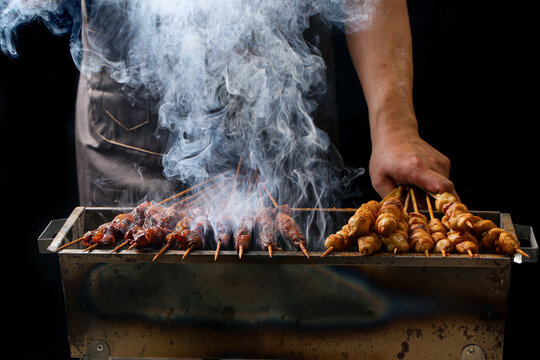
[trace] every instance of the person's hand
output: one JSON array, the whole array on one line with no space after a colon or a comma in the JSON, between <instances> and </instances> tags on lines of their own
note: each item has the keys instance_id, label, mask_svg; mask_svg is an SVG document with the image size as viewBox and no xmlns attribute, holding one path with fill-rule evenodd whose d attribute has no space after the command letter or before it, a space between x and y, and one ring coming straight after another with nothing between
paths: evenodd
<instances>
[{"instance_id":1,"label":"person's hand","mask_svg":"<svg viewBox=\"0 0 540 360\"><path fill-rule=\"evenodd\" d=\"M414 132L406 134L398 130L373 139L372 152L369 169L372 185L382 198L398 185L413 185L425 190L435 193L449 192L456 195L453 182L449 180L450 168L450 160L422 139Z\"/></svg>"}]
</instances>

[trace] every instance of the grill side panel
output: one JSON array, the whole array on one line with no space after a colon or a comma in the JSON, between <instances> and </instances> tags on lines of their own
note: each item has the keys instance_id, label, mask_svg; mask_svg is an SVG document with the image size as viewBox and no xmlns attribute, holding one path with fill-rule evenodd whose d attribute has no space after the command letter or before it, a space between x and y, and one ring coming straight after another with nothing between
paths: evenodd
<instances>
[{"instance_id":1,"label":"grill side panel","mask_svg":"<svg viewBox=\"0 0 540 360\"><path fill-rule=\"evenodd\" d=\"M173 358L218 358L225 355L239 358L292 359L383 359L408 357L418 359L457 359L466 345L477 344L484 350L487 359L501 359L511 262L500 266L478 267L373 266L369 265L336 266L332 265L309 266L296 264L230 264L107 262L81 261L78 255L60 255L66 299L69 339L72 357L81 357L92 340L101 340L109 345L112 357Z\"/></svg>"}]
</instances>

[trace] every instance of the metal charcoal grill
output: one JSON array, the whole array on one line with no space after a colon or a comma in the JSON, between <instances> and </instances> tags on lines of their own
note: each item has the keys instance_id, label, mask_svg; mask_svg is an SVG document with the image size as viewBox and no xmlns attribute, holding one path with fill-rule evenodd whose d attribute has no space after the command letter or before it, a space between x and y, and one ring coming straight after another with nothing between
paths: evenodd
<instances>
[{"instance_id":1,"label":"metal charcoal grill","mask_svg":"<svg viewBox=\"0 0 540 360\"><path fill-rule=\"evenodd\" d=\"M99 359L120 358L169 359L254 358L273 359L378 359L402 358L427 359L502 359L505 323L512 261L537 261L539 250L531 227L513 224L509 213L475 211L476 215L492 220L500 227L517 233L522 248L531 258L526 258L484 253L473 259L463 255L442 256L409 253L397 255L382 253L366 257L354 252L336 253L321 259L322 249L310 249L310 259L295 251L278 251L271 259L266 252L250 250L240 259L235 251L221 251L218 262L214 262L214 250L194 250L186 259L180 261L183 251L169 250L156 262L151 261L156 251L123 250L112 255L108 249L83 252L83 247L74 246L58 252L65 297L70 351L73 358ZM68 218L52 221L38 240L42 252L49 252L131 208L99 208L77 207ZM353 213L332 213L336 226ZM300 223L307 212L296 212ZM312 228L307 237L317 232Z\"/></svg>"}]
</instances>

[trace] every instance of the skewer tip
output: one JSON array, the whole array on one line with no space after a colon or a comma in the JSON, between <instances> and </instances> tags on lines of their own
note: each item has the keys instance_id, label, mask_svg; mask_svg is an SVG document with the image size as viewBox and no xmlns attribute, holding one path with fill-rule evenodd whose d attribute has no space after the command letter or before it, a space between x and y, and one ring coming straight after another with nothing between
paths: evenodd
<instances>
[{"instance_id":1,"label":"skewer tip","mask_svg":"<svg viewBox=\"0 0 540 360\"><path fill-rule=\"evenodd\" d=\"M330 246L321 256L321 258L322 258L328 255L334 251L334 246Z\"/></svg>"},{"instance_id":2,"label":"skewer tip","mask_svg":"<svg viewBox=\"0 0 540 360\"><path fill-rule=\"evenodd\" d=\"M84 250L82 251L84 252L88 252L99 246L99 243L96 243L88 247Z\"/></svg>"},{"instance_id":3,"label":"skewer tip","mask_svg":"<svg viewBox=\"0 0 540 360\"><path fill-rule=\"evenodd\" d=\"M152 262L153 262L159 258L168 248L170 245L170 243L166 243L158 253L153 257Z\"/></svg>"},{"instance_id":4,"label":"skewer tip","mask_svg":"<svg viewBox=\"0 0 540 360\"><path fill-rule=\"evenodd\" d=\"M241 259L243 254L243 246L240 245L238 250L238 254L240 260Z\"/></svg>"},{"instance_id":5,"label":"skewer tip","mask_svg":"<svg viewBox=\"0 0 540 360\"><path fill-rule=\"evenodd\" d=\"M527 257L528 258L530 257L527 253L522 250L523 249L517 248L519 249L514 250L518 253L522 255Z\"/></svg>"},{"instance_id":6,"label":"skewer tip","mask_svg":"<svg viewBox=\"0 0 540 360\"><path fill-rule=\"evenodd\" d=\"M184 260L189 254L193 248L193 245L190 245L186 250L182 257L182 260Z\"/></svg>"},{"instance_id":7,"label":"skewer tip","mask_svg":"<svg viewBox=\"0 0 540 360\"><path fill-rule=\"evenodd\" d=\"M112 250L111 250L110 254L112 254L118 251L123 247L129 243L129 240L128 240L124 241L124 242L120 244Z\"/></svg>"},{"instance_id":8,"label":"skewer tip","mask_svg":"<svg viewBox=\"0 0 540 360\"><path fill-rule=\"evenodd\" d=\"M83 237L85 236L81 237L65 244L56 249L55 253L56 252L58 252L64 249L81 241L85 238Z\"/></svg>"},{"instance_id":9,"label":"skewer tip","mask_svg":"<svg viewBox=\"0 0 540 360\"><path fill-rule=\"evenodd\" d=\"M214 261L217 261L220 251L221 243L221 241L218 241L214 257Z\"/></svg>"},{"instance_id":10,"label":"skewer tip","mask_svg":"<svg viewBox=\"0 0 540 360\"><path fill-rule=\"evenodd\" d=\"M309 255L306 248L305 247L302 243L299 243L299 246L303 254L309 259Z\"/></svg>"}]
</instances>

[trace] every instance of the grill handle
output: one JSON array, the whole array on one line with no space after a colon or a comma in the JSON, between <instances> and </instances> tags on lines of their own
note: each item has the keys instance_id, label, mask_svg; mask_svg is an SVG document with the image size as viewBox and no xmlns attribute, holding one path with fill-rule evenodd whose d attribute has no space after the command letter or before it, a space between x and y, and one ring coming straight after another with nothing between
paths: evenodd
<instances>
[{"instance_id":1,"label":"grill handle","mask_svg":"<svg viewBox=\"0 0 540 360\"><path fill-rule=\"evenodd\" d=\"M75 221L79 218L85 207L77 207L68 218L52 220L47 226L38 238L39 253L54 253L68 239L70 239L73 231Z\"/></svg>"},{"instance_id":2,"label":"grill handle","mask_svg":"<svg viewBox=\"0 0 540 360\"><path fill-rule=\"evenodd\" d=\"M524 225L514 224L515 233L517 237L520 242L520 247L523 251L529 255L529 258L516 254L514 258L514 261L519 263L524 262L530 263L534 263L538 262L538 258L539 248L532 227Z\"/></svg>"}]
</instances>

